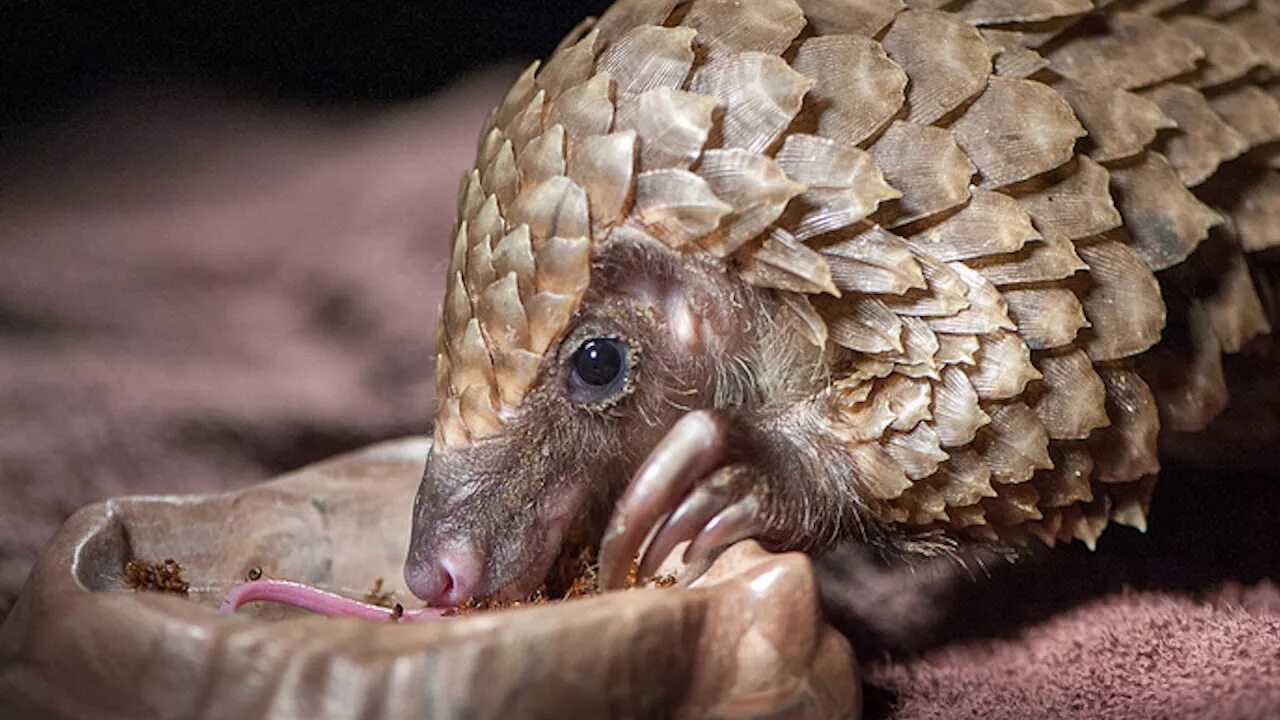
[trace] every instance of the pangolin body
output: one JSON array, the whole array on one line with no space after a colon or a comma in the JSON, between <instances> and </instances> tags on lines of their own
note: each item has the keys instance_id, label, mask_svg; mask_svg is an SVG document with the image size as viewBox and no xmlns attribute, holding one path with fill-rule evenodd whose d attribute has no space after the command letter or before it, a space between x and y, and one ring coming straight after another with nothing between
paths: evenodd
<instances>
[{"instance_id":1,"label":"pangolin body","mask_svg":"<svg viewBox=\"0 0 1280 720\"><path fill-rule=\"evenodd\" d=\"M483 132L475 167L464 176L438 348L437 454L447 455L499 437L548 368L598 282L600 253L621 240L650 242L761 291L773 317L822 352L821 431L839 440L855 486L846 490L872 520L917 535L1093 543L1111 521L1143 528L1158 465L1157 434L1204 428L1228 401L1221 360L1270 330L1278 275L1267 265L1280 241L1280 4L1270 0L1017 0L624 0L572 32L549 59L521 75Z\"/></svg>"}]
</instances>

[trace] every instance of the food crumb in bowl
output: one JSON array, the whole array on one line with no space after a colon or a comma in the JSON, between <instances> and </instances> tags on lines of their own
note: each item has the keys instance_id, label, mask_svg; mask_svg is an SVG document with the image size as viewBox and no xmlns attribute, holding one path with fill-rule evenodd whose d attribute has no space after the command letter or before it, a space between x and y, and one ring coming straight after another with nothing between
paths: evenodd
<instances>
[{"instance_id":1,"label":"food crumb in bowl","mask_svg":"<svg viewBox=\"0 0 1280 720\"><path fill-rule=\"evenodd\" d=\"M674 575L668 574L654 577L649 580L655 587L662 588L666 588L674 586L676 583L676 579Z\"/></svg>"},{"instance_id":2,"label":"food crumb in bowl","mask_svg":"<svg viewBox=\"0 0 1280 720\"><path fill-rule=\"evenodd\" d=\"M470 599L444 612L445 617L469 614L482 611L518 608L528 605L542 605L558 600L563 601L599 595L605 591L599 586L598 563L594 562L596 551L590 546L562 553L546 583L532 594L522 600ZM639 561L634 559L628 574L626 588L649 586L665 589L676 584L676 578L672 575L662 575L640 581L638 577Z\"/></svg>"},{"instance_id":3,"label":"food crumb in bowl","mask_svg":"<svg viewBox=\"0 0 1280 720\"><path fill-rule=\"evenodd\" d=\"M190 588L189 582L184 579L182 566L170 557L159 563L134 558L125 564L123 581L128 588L138 591L166 592L186 596Z\"/></svg>"},{"instance_id":4,"label":"food crumb in bowl","mask_svg":"<svg viewBox=\"0 0 1280 720\"><path fill-rule=\"evenodd\" d=\"M384 581L382 577L375 578L375 580L370 591L363 596L363 601L371 605L383 607L392 608L399 604L394 604L394 591L383 591Z\"/></svg>"}]
</instances>

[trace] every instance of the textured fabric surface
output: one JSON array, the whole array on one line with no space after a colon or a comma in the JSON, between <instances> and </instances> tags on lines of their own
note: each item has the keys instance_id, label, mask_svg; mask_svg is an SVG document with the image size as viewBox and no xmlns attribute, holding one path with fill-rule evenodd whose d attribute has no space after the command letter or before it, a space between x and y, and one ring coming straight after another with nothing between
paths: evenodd
<instances>
[{"instance_id":1,"label":"textured fabric surface","mask_svg":"<svg viewBox=\"0 0 1280 720\"><path fill-rule=\"evenodd\" d=\"M1255 588L1230 601L1204 605L1175 595L1137 593L1116 595L1084 605L1008 639L977 640L945 647L912 662L877 664L868 680L886 693L897 693L897 718L962 717L1002 718L1076 716L1098 718L1168 717L1191 718L1273 718L1280 702L1280 614L1280 594L1274 586Z\"/></svg>"},{"instance_id":2,"label":"textured fabric surface","mask_svg":"<svg viewBox=\"0 0 1280 720\"><path fill-rule=\"evenodd\" d=\"M378 438L428 430L434 401L429 360L459 173L473 157L475 130L509 78L485 79L420 105L339 115L298 108L272 108L158 91L129 96L0 151L0 265L0 614L9 606L39 548L75 507L119 494L204 491L240 486ZM864 558L833 558L832 611L849 629L865 664L870 717L1280 717L1280 591L1265 580L1280 568L1280 542L1273 530L1279 494L1272 472L1197 466L1184 459L1162 476L1147 536L1119 528L1104 535L1095 554L1074 546L1019 562L890 569Z\"/></svg>"},{"instance_id":3,"label":"textured fabric surface","mask_svg":"<svg viewBox=\"0 0 1280 720\"><path fill-rule=\"evenodd\" d=\"M1206 489L1192 481L1158 498L1153 510L1155 525L1149 535L1107 533L1094 554L1076 546L1034 555L1013 566L998 560L970 564L968 571L949 564L888 569L861 557L830 558L825 564L839 568L825 595L839 623L849 631L864 663L868 717L912 718L1272 718L1280 715L1280 586L1260 578L1276 567L1277 543L1252 539L1266 533L1264 512L1240 512L1250 495L1267 498L1262 482L1242 484L1227 501L1205 502L1197 521L1186 511ZM1209 531L1179 524L1212 520L1216 511L1225 521ZM1240 528L1238 537L1225 529Z\"/></svg>"}]
</instances>

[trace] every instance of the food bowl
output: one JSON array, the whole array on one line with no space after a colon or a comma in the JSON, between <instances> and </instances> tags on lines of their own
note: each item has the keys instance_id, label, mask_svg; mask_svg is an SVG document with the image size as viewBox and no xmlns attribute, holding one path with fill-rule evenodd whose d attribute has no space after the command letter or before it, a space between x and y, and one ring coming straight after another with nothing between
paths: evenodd
<instances>
[{"instance_id":1,"label":"food bowl","mask_svg":"<svg viewBox=\"0 0 1280 720\"><path fill-rule=\"evenodd\" d=\"M430 441L413 438L373 446L238 492L213 495L119 498L86 507L74 515L50 542L0 631L0 715L18 717L121 719L173 718L614 717L787 717L828 718L856 716L860 703L856 663L846 639L824 622L813 568L803 554L768 554L752 541L725 550L704 573L670 588L642 588L512 609L409 622L327 618L276 605L252 604L231 615L217 608L229 589L250 575L299 581L359 598L381 578L381 590L406 607L422 606L405 589L400 570L409 536L410 508ZM130 560L165 561L181 564L187 595L129 589L124 568Z\"/></svg>"}]
</instances>

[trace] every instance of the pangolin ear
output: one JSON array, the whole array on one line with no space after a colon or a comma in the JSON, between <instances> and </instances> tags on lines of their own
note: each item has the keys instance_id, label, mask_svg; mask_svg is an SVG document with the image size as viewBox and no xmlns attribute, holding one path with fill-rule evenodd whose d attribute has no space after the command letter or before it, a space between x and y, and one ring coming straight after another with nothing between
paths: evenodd
<instances>
[{"instance_id":1,"label":"pangolin ear","mask_svg":"<svg viewBox=\"0 0 1280 720\"><path fill-rule=\"evenodd\" d=\"M673 297L669 299L668 304L669 311L668 320L672 338L675 346L689 353L697 353L705 347L704 336L705 324L700 317L696 315L691 304L686 296L681 293L675 293Z\"/></svg>"}]
</instances>

